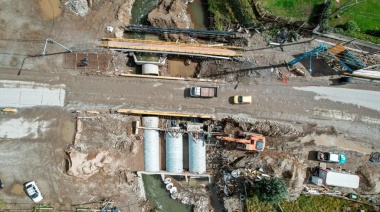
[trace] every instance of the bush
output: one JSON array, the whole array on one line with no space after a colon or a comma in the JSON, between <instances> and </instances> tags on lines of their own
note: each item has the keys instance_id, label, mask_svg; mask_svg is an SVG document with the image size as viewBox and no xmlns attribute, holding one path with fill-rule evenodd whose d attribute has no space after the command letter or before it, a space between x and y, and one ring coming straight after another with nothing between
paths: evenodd
<instances>
[{"instance_id":1,"label":"bush","mask_svg":"<svg viewBox=\"0 0 380 212\"><path fill-rule=\"evenodd\" d=\"M281 202L287 193L286 185L284 181L278 178L264 178L257 183L257 191L258 199L263 202L267 202L273 204L277 204Z\"/></svg>"},{"instance_id":2,"label":"bush","mask_svg":"<svg viewBox=\"0 0 380 212\"><path fill-rule=\"evenodd\" d=\"M343 29L349 33L359 31L359 28L356 22L352 21L350 21L346 22L343 26Z\"/></svg>"}]
</instances>

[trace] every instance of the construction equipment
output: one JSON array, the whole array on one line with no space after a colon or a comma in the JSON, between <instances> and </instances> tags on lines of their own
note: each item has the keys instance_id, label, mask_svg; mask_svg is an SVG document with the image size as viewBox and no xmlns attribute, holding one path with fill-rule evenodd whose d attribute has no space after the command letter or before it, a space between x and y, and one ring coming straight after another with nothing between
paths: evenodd
<instances>
[{"instance_id":1,"label":"construction equipment","mask_svg":"<svg viewBox=\"0 0 380 212\"><path fill-rule=\"evenodd\" d=\"M217 136L216 138L220 140L235 143L237 143L237 149L240 149L250 151L256 151L260 152L264 150L265 146L266 140L264 136L259 134L246 134L242 135L239 135L238 138L235 138L227 136Z\"/></svg>"},{"instance_id":2,"label":"construction equipment","mask_svg":"<svg viewBox=\"0 0 380 212\"><path fill-rule=\"evenodd\" d=\"M287 63L288 66L292 66L301 61L315 54L326 51L327 52L327 56L329 56L333 58L339 62L345 69L351 73L355 70L357 70L366 67L366 65L357 58L350 52L341 44L338 44L333 47L329 48L324 44L321 44L321 45L310 51L298 57ZM310 65L311 67L311 62Z\"/></svg>"}]
</instances>

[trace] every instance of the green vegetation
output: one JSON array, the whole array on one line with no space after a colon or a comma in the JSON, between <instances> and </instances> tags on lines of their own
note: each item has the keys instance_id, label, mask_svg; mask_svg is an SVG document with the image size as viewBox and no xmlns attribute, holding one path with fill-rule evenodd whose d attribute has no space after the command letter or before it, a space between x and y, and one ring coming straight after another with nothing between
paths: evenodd
<instances>
[{"instance_id":1,"label":"green vegetation","mask_svg":"<svg viewBox=\"0 0 380 212\"><path fill-rule=\"evenodd\" d=\"M0 199L0 211L3 209L7 208L6 207L5 203Z\"/></svg>"},{"instance_id":2,"label":"green vegetation","mask_svg":"<svg viewBox=\"0 0 380 212\"><path fill-rule=\"evenodd\" d=\"M373 207L355 202L350 201L340 198L329 196L319 195L321 196L310 196L302 195L295 201L289 202L283 201L285 202L280 203L281 208L286 212L294 212L329 211L358 211L362 209L366 211L373 211ZM266 203L260 202L257 196L248 199L247 202L248 211L263 212L277 211L277 206Z\"/></svg>"},{"instance_id":3,"label":"green vegetation","mask_svg":"<svg viewBox=\"0 0 380 212\"><path fill-rule=\"evenodd\" d=\"M219 0L208 0L209 10L214 16L215 28L218 30L223 30L229 23L252 24L256 23L255 15L253 11L252 4L251 0L227 0L223 1Z\"/></svg>"},{"instance_id":4,"label":"green vegetation","mask_svg":"<svg viewBox=\"0 0 380 212\"><path fill-rule=\"evenodd\" d=\"M334 14L329 20L322 23L323 30L324 29L332 28L334 32L335 32L360 39L369 41L380 44L380 25L378 21L380 18L379 10L380 12L380 5L378 0L367 0L352 7L351 6L357 2L353 1L345 6L341 11ZM262 2L262 7L273 15L277 15L281 17L292 18L293 20L306 21L309 23L317 23L318 20L322 15L325 0L266 0ZM330 2L331 6L327 12L329 14L335 11L351 0L342 0L338 3L334 0ZM355 30L347 29L347 24L356 24L358 28Z\"/></svg>"},{"instance_id":5,"label":"green vegetation","mask_svg":"<svg viewBox=\"0 0 380 212\"><path fill-rule=\"evenodd\" d=\"M277 178L273 178L267 179L269 178L265 178L257 182L257 191L258 199L262 202L267 202L272 204L276 204L282 201L285 196L287 193L286 185L284 180Z\"/></svg>"},{"instance_id":6,"label":"green vegetation","mask_svg":"<svg viewBox=\"0 0 380 212\"><path fill-rule=\"evenodd\" d=\"M252 212L275 212L277 211L275 206L266 202L260 202L256 194L252 198L248 198L247 201L247 211Z\"/></svg>"},{"instance_id":7,"label":"green vegetation","mask_svg":"<svg viewBox=\"0 0 380 212\"><path fill-rule=\"evenodd\" d=\"M380 18L380 14L377 12L380 11L380 5L377 0L367 0L360 3L348 10L341 10L344 12L336 14L331 18L329 23L330 27L335 28L334 31L340 33L353 37L360 39L369 41L380 44L380 25L378 21ZM347 24L354 22L358 26L358 30L347 30ZM350 0L341 0L339 5L333 5L335 10ZM356 2L354 0L351 4Z\"/></svg>"},{"instance_id":8,"label":"green vegetation","mask_svg":"<svg viewBox=\"0 0 380 212\"><path fill-rule=\"evenodd\" d=\"M329 196L309 196L301 195L296 201L290 202L283 202L281 205L284 211L302 212L307 211L358 211L362 209L366 211L371 211L374 209L370 206L350 201L340 198Z\"/></svg>"},{"instance_id":9,"label":"green vegetation","mask_svg":"<svg viewBox=\"0 0 380 212\"><path fill-rule=\"evenodd\" d=\"M291 18L296 21L306 21L310 23L316 21L318 18L319 14L323 8L323 4L326 0L264 0L266 1L261 1L262 5L260 6L273 15L277 15L281 17L290 19Z\"/></svg>"},{"instance_id":10,"label":"green vegetation","mask_svg":"<svg viewBox=\"0 0 380 212\"><path fill-rule=\"evenodd\" d=\"M46 212L50 211L54 211L54 207L50 206L51 205L36 204L34 207L34 208L33 212L42 212L46 211Z\"/></svg>"}]
</instances>

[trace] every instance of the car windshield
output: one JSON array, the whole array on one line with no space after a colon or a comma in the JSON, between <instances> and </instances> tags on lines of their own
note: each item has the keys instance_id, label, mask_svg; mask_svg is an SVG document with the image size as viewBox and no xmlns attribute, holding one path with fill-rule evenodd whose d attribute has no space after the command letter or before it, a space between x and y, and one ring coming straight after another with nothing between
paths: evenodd
<instances>
[{"instance_id":1,"label":"car windshield","mask_svg":"<svg viewBox=\"0 0 380 212\"><path fill-rule=\"evenodd\" d=\"M30 196L33 198L37 198L39 196L37 192L35 191L36 192L32 195Z\"/></svg>"},{"instance_id":2,"label":"car windshield","mask_svg":"<svg viewBox=\"0 0 380 212\"><path fill-rule=\"evenodd\" d=\"M239 103L243 102L243 97L242 96L238 96L238 101Z\"/></svg>"},{"instance_id":3,"label":"car windshield","mask_svg":"<svg viewBox=\"0 0 380 212\"><path fill-rule=\"evenodd\" d=\"M37 189L32 185L28 185L30 186L27 186L27 190L29 195L33 198L37 198L39 196L38 193Z\"/></svg>"},{"instance_id":4,"label":"car windshield","mask_svg":"<svg viewBox=\"0 0 380 212\"><path fill-rule=\"evenodd\" d=\"M258 140L256 145L256 149L258 150L262 150L264 146L264 142L262 140Z\"/></svg>"}]
</instances>

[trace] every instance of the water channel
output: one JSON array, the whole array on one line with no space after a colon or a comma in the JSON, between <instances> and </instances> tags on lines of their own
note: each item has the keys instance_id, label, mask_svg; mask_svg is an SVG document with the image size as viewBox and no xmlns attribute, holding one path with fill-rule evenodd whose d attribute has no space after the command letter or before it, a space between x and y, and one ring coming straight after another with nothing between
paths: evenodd
<instances>
[{"instance_id":1,"label":"water channel","mask_svg":"<svg viewBox=\"0 0 380 212\"><path fill-rule=\"evenodd\" d=\"M193 211L192 206L183 204L178 201L171 198L168 191L165 188L160 175L142 175L142 178L144 183L146 195L147 199L148 199L154 203L156 207L159 211L165 211L170 212L168 211L183 212L189 212Z\"/></svg>"}]
</instances>

